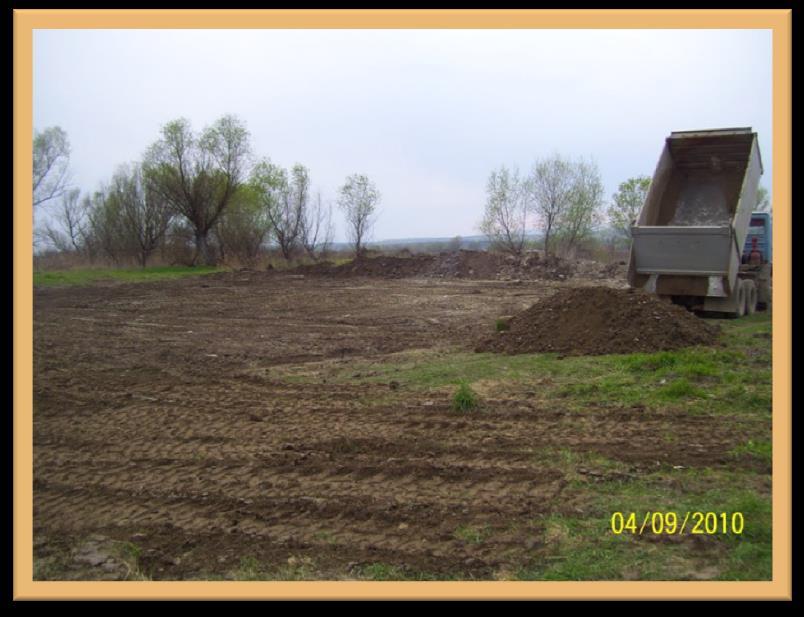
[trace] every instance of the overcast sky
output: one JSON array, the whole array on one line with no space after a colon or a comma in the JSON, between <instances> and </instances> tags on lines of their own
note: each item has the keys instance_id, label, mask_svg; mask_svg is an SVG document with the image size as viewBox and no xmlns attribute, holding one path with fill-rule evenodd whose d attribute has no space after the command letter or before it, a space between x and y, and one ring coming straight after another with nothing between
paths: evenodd
<instances>
[{"instance_id":1,"label":"overcast sky","mask_svg":"<svg viewBox=\"0 0 804 617\"><path fill-rule=\"evenodd\" d=\"M758 132L765 172L762 183L770 189L771 161L772 53L770 30L218 30L36 30L34 36L34 127L39 130L56 124L67 131L72 147L71 164L75 185L88 192L110 178L118 164L138 160L166 122L184 116L199 130L226 113L238 114L248 126L255 154L288 167L297 161L309 167L314 186L330 201L348 174L365 173L375 181L383 197L373 239L476 234L485 199L485 183L491 170L503 164L527 170L536 158L557 152L570 157L591 157L597 162L609 197L621 181L639 174L652 175L666 136L673 130L751 126ZM343 226L338 215L338 239L344 239Z\"/></svg>"}]
</instances>

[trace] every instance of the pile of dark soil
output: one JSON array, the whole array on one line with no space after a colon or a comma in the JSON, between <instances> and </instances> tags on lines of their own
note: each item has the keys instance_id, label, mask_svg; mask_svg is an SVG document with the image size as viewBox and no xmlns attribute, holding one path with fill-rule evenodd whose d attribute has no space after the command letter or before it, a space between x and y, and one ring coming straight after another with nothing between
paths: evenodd
<instances>
[{"instance_id":1,"label":"pile of dark soil","mask_svg":"<svg viewBox=\"0 0 804 617\"><path fill-rule=\"evenodd\" d=\"M408 256L376 256L362 257L344 264L336 265L330 262L301 266L290 271L294 274L334 276L361 276L391 278L415 277L438 278L499 279L536 279L559 280L570 278L574 273L574 267L571 262L552 256L546 259L535 252L520 258L482 251L460 250L442 252L437 255L423 254L412 254Z\"/></svg>"},{"instance_id":2,"label":"pile of dark soil","mask_svg":"<svg viewBox=\"0 0 804 617\"><path fill-rule=\"evenodd\" d=\"M590 287L563 289L511 318L508 323L510 329L495 334L479 344L475 351L515 354L545 352L556 352L566 355L591 355L669 350L698 345L711 345L716 342L719 328L700 319L682 307L674 305L642 290Z\"/></svg>"},{"instance_id":3,"label":"pile of dark soil","mask_svg":"<svg viewBox=\"0 0 804 617\"><path fill-rule=\"evenodd\" d=\"M392 279L405 277L422 276L431 268L435 257L431 255L418 255L410 257L387 256L361 257L349 262L337 265L331 262L320 262L316 264L300 266L291 271L295 274L314 275L324 275L334 277L347 277L354 276L379 277Z\"/></svg>"}]
</instances>

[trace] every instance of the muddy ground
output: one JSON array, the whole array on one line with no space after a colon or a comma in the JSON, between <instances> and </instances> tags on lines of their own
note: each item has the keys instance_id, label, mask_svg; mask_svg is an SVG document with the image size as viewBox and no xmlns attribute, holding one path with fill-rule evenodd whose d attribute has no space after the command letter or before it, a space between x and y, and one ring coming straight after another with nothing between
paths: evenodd
<instances>
[{"instance_id":1,"label":"muddy ground","mask_svg":"<svg viewBox=\"0 0 804 617\"><path fill-rule=\"evenodd\" d=\"M283 379L285 369L313 362L338 368L365 359L388 360L396 352L418 349L471 350L499 316L514 314L561 287L585 282L327 279L239 271L162 283L118 284L35 289L34 496L35 557L59 564L39 575L45 578L130 578L133 570L152 579L232 578L241 576L245 557L280 578L288 567L311 570L313 578L349 579L371 564L390 564L401 572L470 579L498 577L539 553L544 544L543 516L576 509L560 465L532 454L566 446L627 463L634 474L660 465L735 466L726 453L744 440L752 427L669 410L646 417L640 407L593 407L584 415L535 401L526 390L486 401L482 416L470 419L451 410L449 399L391 384L333 382L324 375L314 384ZM466 530L482 530L484 542L466 541ZM678 439L657 445L656 434L671 431Z\"/></svg>"}]
</instances>

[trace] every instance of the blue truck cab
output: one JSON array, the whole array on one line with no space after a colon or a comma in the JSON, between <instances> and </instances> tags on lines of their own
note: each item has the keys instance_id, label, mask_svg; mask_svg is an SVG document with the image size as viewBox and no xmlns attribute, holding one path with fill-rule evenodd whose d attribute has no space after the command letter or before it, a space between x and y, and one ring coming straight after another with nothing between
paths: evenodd
<instances>
[{"instance_id":1,"label":"blue truck cab","mask_svg":"<svg viewBox=\"0 0 804 617\"><path fill-rule=\"evenodd\" d=\"M762 256L762 263L772 263L772 242L771 219L770 214L766 212L752 212L749 226L747 232L745 244L743 248L743 263L747 263L753 246L753 238L757 238L757 248Z\"/></svg>"}]
</instances>

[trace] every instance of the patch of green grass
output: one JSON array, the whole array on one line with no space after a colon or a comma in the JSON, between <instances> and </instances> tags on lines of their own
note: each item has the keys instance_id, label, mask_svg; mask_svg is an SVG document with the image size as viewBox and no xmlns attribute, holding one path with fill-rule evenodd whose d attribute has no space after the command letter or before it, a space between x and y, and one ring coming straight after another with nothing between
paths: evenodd
<instances>
[{"instance_id":1,"label":"patch of green grass","mask_svg":"<svg viewBox=\"0 0 804 617\"><path fill-rule=\"evenodd\" d=\"M744 355L735 349L725 350L716 348L695 347L672 351L665 351L654 353L640 353L621 356L621 365L633 373L638 374L649 372L658 377L682 377L694 379L705 377L715 377L720 375L722 366L739 362L744 359Z\"/></svg>"},{"instance_id":2,"label":"patch of green grass","mask_svg":"<svg viewBox=\"0 0 804 617\"><path fill-rule=\"evenodd\" d=\"M475 410L480 403L476 394L466 382L462 382L454 394L452 402L452 408L456 411L465 412Z\"/></svg>"},{"instance_id":3,"label":"patch of green grass","mask_svg":"<svg viewBox=\"0 0 804 617\"><path fill-rule=\"evenodd\" d=\"M497 354L448 351L437 351L425 354L419 352L399 353L387 363L362 365L354 363L331 376L334 381L356 381L351 377L356 371L365 376L357 381L370 382L384 382L392 378L407 386L424 389L451 386L463 381L470 382L491 379L505 379L515 381L529 380L535 377L557 376L583 372L587 370L600 374L602 370L596 362L588 357L568 358L557 362L555 354L533 354L510 356Z\"/></svg>"},{"instance_id":4,"label":"patch of green grass","mask_svg":"<svg viewBox=\"0 0 804 617\"><path fill-rule=\"evenodd\" d=\"M316 569L314 561L309 557L301 557L291 556L287 561L287 565L283 566L275 573L274 578L276 580L298 581L299 580L313 580L317 578L316 573Z\"/></svg>"},{"instance_id":5,"label":"patch of green grass","mask_svg":"<svg viewBox=\"0 0 804 617\"><path fill-rule=\"evenodd\" d=\"M550 447L537 449L531 453L533 461L546 467L558 468L567 479L576 479L583 476L578 470L593 470L598 473L624 474L629 472L629 464L614 460L589 450L579 451L565 447L561 448Z\"/></svg>"},{"instance_id":6,"label":"patch of green grass","mask_svg":"<svg viewBox=\"0 0 804 617\"><path fill-rule=\"evenodd\" d=\"M544 519L544 535L547 550L542 554L535 555L529 563L522 566L515 574L518 580L619 580L633 578L651 579L656 569L656 562L652 558L650 547L640 547L629 537L612 535L600 524L591 524L588 520L555 514Z\"/></svg>"},{"instance_id":7,"label":"patch of green grass","mask_svg":"<svg viewBox=\"0 0 804 617\"><path fill-rule=\"evenodd\" d=\"M510 324L508 320L500 318L496 320L495 325L495 331L498 332L508 331L510 328Z\"/></svg>"},{"instance_id":8,"label":"patch of green grass","mask_svg":"<svg viewBox=\"0 0 804 617\"><path fill-rule=\"evenodd\" d=\"M659 472L634 480L595 483L573 481L565 492L564 500L577 500L581 507L551 514L538 521L543 526L545 548L533 555L529 563L523 564L517 573L517 578L529 580L678 580L702 578L725 580L769 580L771 576L771 497L746 486L746 474L717 470L688 470L671 473ZM742 534L691 535L692 517L688 523L684 534L667 538L650 534L612 533L611 520L613 512L636 513L639 528L646 512L676 512L679 528L687 512L740 513L744 516L745 525Z\"/></svg>"},{"instance_id":9,"label":"patch of green grass","mask_svg":"<svg viewBox=\"0 0 804 617\"><path fill-rule=\"evenodd\" d=\"M360 569L360 577L375 581L408 580L408 577L403 569L393 565L384 563L373 563L365 566Z\"/></svg>"},{"instance_id":10,"label":"patch of green grass","mask_svg":"<svg viewBox=\"0 0 804 617\"><path fill-rule=\"evenodd\" d=\"M112 543L114 553L118 560L122 562L127 568L126 580L151 580L151 576L143 570L140 564L140 559L142 551L141 547L132 542L124 541L116 541Z\"/></svg>"},{"instance_id":11,"label":"patch of green grass","mask_svg":"<svg viewBox=\"0 0 804 617\"><path fill-rule=\"evenodd\" d=\"M325 530L321 530L314 534L314 538L319 541L324 542L328 544L333 544L337 543L337 537L331 532Z\"/></svg>"},{"instance_id":12,"label":"patch of green grass","mask_svg":"<svg viewBox=\"0 0 804 617\"><path fill-rule=\"evenodd\" d=\"M348 368L327 366L328 378L334 382L385 382L392 379L412 390L445 389L463 381L475 384L522 384L535 393L530 398L553 402L559 397L563 406L578 411L587 411L591 405L639 405L649 409L664 409L670 403L691 413L708 413L771 416L770 315L757 314L748 318L731 321L718 320L722 333L720 346L686 348L674 351L594 356L572 356L559 359L556 354L537 354L509 355L442 350L402 352L382 363L350 364ZM303 381L307 378L302 374L287 376L290 380Z\"/></svg>"},{"instance_id":13,"label":"patch of green grass","mask_svg":"<svg viewBox=\"0 0 804 617\"><path fill-rule=\"evenodd\" d=\"M281 271L290 270L303 266L312 266L322 262L327 262L335 266L339 266L354 261L354 256L332 256L317 260L308 256L304 256L287 260L281 257L275 257L267 260L266 266L270 269Z\"/></svg>"},{"instance_id":14,"label":"patch of green grass","mask_svg":"<svg viewBox=\"0 0 804 617\"><path fill-rule=\"evenodd\" d=\"M462 574L458 572L447 575L443 574L436 574L424 571L411 570L410 568L380 562L376 562L360 567L358 573L359 578L374 581L425 581L448 580L463 580Z\"/></svg>"},{"instance_id":15,"label":"patch of green grass","mask_svg":"<svg viewBox=\"0 0 804 617\"><path fill-rule=\"evenodd\" d=\"M263 580L265 576L260 564L257 559L251 556L246 556L241 558L238 568L233 573L234 580L245 581Z\"/></svg>"},{"instance_id":16,"label":"patch of green grass","mask_svg":"<svg viewBox=\"0 0 804 617\"><path fill-rule=\"evenodd\" d=\"M59 580L64 578L64 572L68 570L71 562L68 554L64 552L57 552L49 555L40 557L35 555L33 559L33 580Z\"/></svg>"},{"instance_id":17,"label":"patch of green grass","mask_svg":"<svg viewBox=\"0 0 804 617\"><path fill-rule=\"evenodd\" d=\"M479 544L489 537L490 531L488 527L480 527L469 525L460 525L455 531L454 536L461 541L472 544Z\"/></svg>"},{"instance_id":18,"label":"patch of green grass","mask_svg":"<svg viewBox=\"0 0 804 617\"><path fill-rule=\"evenodd\" d=\"M685 379L680 379L660 388L656 394L659 398L670 401L690 397L700 397L704 396L704 392L691 384Z\"/></svg>"},{"instance_id":19,"label":"patch of green grass","mask_svg":"<svg viewBox=\"0 0 804 617\"><path fill-rule=\"evenodd\" d=\"M736 456L749 455L761 460L769 464L772 462L772 444L770 440L748 440L746 443L733 449L731 453Z\"/></svg>"},{"instance_id":20,"label":"patch of green grass","mask_svg":"<svg viewBox=\"0 0 804 617\"><path fill-rule=\"evenodd\" d=\"M119 269L105 268L93 268L52 271L46 271L34 272L33 281L35 286L59 286L88 285L98 281L143 282L151 281L168 280L190 276L201 275L224 271L223 268L204 266L189 267L183 266L160 266L144 268L123 268Z\"/></svg>"},{"instance_id":21,"label":"patch of green grass","mask_svg":"<svg viewBox=\"0 0 804 617\"><path fill-rule=\"evenodd\" d=\"M267 568L253 556L246 556L241 558L238 568L231 573L234 580L245 581L275 580L282 581L313 580L318 578L314 562L311 558L292 556L288 558L287 564L277 568Z\"/></svg>"}]
</instances>

